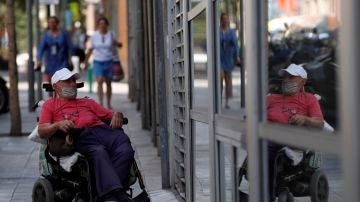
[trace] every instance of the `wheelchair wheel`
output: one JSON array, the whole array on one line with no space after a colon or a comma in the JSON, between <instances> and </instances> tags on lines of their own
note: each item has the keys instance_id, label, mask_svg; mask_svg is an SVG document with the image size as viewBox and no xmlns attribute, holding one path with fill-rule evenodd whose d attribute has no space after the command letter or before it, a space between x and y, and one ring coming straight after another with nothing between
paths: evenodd
<instances>
[{"instance_id":1,"label":"wheelchair wheel","mask_svg":"<svg viewBox=\"0 0 360 202\"><path fill-rule=\"evenodd\" d=\"M292 193L287 191L283 191L279 194L277 202L294 202L294 198Z\"/></svg>"},{"instance_id":2,"label":"wheelchair wheel","mask_svg":"<svg viewBox=\"0 0 360 202\"><path fill-rule=\"evenodd\" d=\"M39 178L35 183L33 187L32 194L32 201L35 202L54 202L54 192L51 184L48 179L43 178Z\"/></svg>"},{"instance_id":3,"label":"wheelchair wheel","mask_svg":"<svg viewBox=\"0 0 360 202\"><path fill-rule=\"evenodd\" d=\"M321 169L317 169L313 174L311 178L310 184L311 202L326 202L328 201L329 191L329 187L327 178L325 174Z\"/></svg>"}]
</instances>

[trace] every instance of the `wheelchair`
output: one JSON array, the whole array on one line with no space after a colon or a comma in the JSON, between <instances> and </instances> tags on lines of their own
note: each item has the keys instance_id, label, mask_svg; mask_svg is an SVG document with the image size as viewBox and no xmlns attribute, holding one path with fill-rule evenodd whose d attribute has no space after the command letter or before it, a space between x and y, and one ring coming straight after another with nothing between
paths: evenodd
<instances>
[{"instance_id":1,"label":"wheelchair","mask_svg":"<svg viewBox=\"0 0 360 202\"><path fill-rule=\"evenodd\" d=\"M73 154L65 157L57 155L53 155L50 151L49 144L42 144L40 147L39 158L40 162L39 163L41 175L36 181L33 186L32 193L32 202L90 202L101 201L97 196L94 175L88 164L86 158L78 153ZM149 202L150 199L146 190L142 176L135 159L132 163L130 171L124 186L127 195L132 201L141 202ZM65 169L61 164L61 158L71 158L71 156L77 154L75 163L71 166L71 170ZM70 135L74 137L78 136L83 131L80 129L75 129L70 131ZM42 84L46 91L52 91L52 88L50 84ZM133 192L136 182L140 188L137 190L137 194L135 197ZM80 88L85 85L82 83L78 83L76 87ZM124 118L123 124L127 124L127 119ZM34 106L36 109L38 106ZM37 131L37 128L33 129Z\"/></svg>"},{"instance_id":2,"label":"wheelchair","mask_svg":"<svg viewBox=\"0 0 360 202\"><path fill-rule=\"evenodd\" d=\"M327 202L329 197L329 184L325 173L320 168L320 161L321 155L311 151L303 151L302 160L297 164L293 166L293 161L286 154L285 150L280 150L276 153L274 162L273 189L271 192L274 197L277 197L277 202L293 202L295 197L301 197L310 196L312 202ZM239 179L239 187L243 178L248 179L247 174L247 156L242 165L238 171ZM239 194L240 202L248 202L248 195L240 191Z\"/></svg>"}]
</instances>

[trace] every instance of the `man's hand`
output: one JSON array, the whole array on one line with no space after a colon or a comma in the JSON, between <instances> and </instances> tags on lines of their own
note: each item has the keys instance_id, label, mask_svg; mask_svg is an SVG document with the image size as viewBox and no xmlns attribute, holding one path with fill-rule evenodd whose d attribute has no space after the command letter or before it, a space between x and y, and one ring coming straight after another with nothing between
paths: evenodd
<instances>
[{"instance_id":1,"label":"man's hand","mask_svg":"<svg viewBox=\"0 0 360 202\"><path fill-rule=\"evenodd\" d=\"M114 112L113 115L110 125L111 127L115 129L116 128L121 128L123 124L123 114L120 112Z\"/></svg>"},{"instance_id":2,"label":"man's hand","mask_svg":"<svg viewBox=\"0 0 360 202\"><path fill-rule=\"evenodd\" d=\"M71 129L76 127L74 123L72 121L68 120L64 120L62 121L56 122L56 125L57 129L62 131L66 133L68 133L70 130Z\"/></svg>"},{"instance_id":3,"label":"man's hand","mask_svg":"<svg viewBox=\"0 0 360 202\"><path fill-rule=\"evenodd\" d=\"M49 123L38 124L38 132L40 137L43 138L47 138L51 136L57 132L58 130L68 133L70 130L71 129L76 127L74 123L72 121L68 120L62 120L64 121L59 121L51 124Z\"/></svg>"},{"instance_id":4,"label":"man's hand","mask_svg":"<svg viewBox=\"0 0 360 202\"><path fill-rule=\"evenodd\" d=\"M297 115L299 114L291 116L289 120L289 124L301 126L305 125L306 121L308 117L301 115Z\"/></svg>"},{"instance_id":5,"label":"man's hand","mask_svg":"<svg viewBox=\"0 0 360 202\"><path fill-rule=\"evenodd\" d=\"M316 117L310 117L302 115L297 115L299 114L291 116L289 120L289 124L301 126L309 126L319 128L323 128L324 124L324 120L322 118Z\"/></svg>"}]
</instances>

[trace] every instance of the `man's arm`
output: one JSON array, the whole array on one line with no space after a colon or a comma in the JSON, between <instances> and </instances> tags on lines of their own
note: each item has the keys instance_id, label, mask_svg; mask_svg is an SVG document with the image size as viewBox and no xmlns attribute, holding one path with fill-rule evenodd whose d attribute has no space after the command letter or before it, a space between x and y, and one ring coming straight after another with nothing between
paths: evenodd
<instances>
[{"instance_id":1,"label":"man's arm","mask_svg":"<svg viewBox=\"0 0 360 202\"><path fill-rule=\"evenodd\" d=\"M49 138L59 130L63 131L64 132L68 132L71 128L75 128L76 127L74 123L72 121L68 120L64 120L62 121L56 122L51 124L49 123L43 123L38 125L38 131L40 138Z\"/></svg>"}]
</instances>

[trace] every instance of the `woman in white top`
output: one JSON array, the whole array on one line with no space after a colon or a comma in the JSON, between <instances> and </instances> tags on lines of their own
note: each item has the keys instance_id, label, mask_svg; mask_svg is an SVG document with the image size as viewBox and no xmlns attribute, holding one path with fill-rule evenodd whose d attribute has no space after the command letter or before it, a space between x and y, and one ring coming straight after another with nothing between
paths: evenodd
<instances>
[{"instance_id":1,"label":"woman in white top","mask_svg":"<svg viewBox=\"0 0 360 202\"><path fill-rule=\"evenodd\" d=\"M108 29L109 23L106 17L101 17L97 20L97 24L98 30L91 36L90 43L90 47L86 55L85 64L88 64L88 60L91 54L94 53L93 58L93 68L98 86L97 91L99 99L100 104L103 105L103 93L104 95L103 86L104 81L107 88L106 94L107 100L107 107L111 110L111 97L112 93L111 82L112 75L113 57L114 49L117 47L121 47L122 43L117 40L117 38L114 33Z\"/></svg>"}]
</instances>

